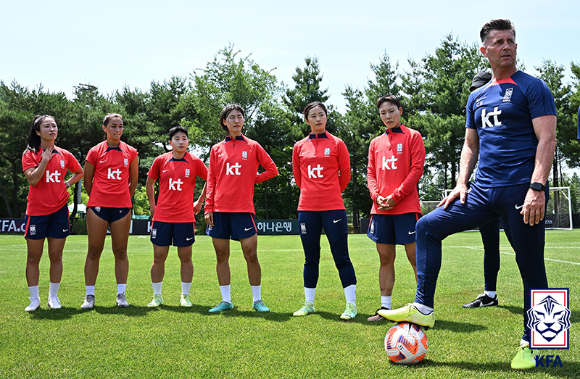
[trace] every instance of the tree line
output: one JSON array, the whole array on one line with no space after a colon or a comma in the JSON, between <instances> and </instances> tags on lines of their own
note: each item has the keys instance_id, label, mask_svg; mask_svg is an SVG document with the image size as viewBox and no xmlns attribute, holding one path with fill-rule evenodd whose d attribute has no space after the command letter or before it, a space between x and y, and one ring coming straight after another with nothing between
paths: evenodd
<instances>
[{"instance_id":1,"label":"tree line","mask_svg":"<svg viewBox=\"0 0 580 379\"><path fill-rule=\"evenodd\" d=\"M309 130L302 117L302 109L311 101L323 101L329 109L327 129L344 140L351 156L351 182L343 195L348 212L352 214L354 226L358 226L359 217L368 216L372 206L366 182L368 145L373 138L385 131L375 105L378 97L387 94L395 94L401 98L404 111L402 118L405 125L420 131L424 139L427 156L424 175L419 184L421 200L439 200L444 189L454 187L458 176L460 156L465 130L465 108L472 79L477 72L491 69L476 44L467 44L450 34L444 37L435 51L418 60L408 58L408 71L399 70L399 62L392 63L387 52L370 65L372 76L363 88L346 87L343 94L347 102L345 113L337 112L323 83L323 76L317 57L306 57L302 66L296 67L291 88L278 81L272 70L264 69L249 55L244 55L232 45L222 48L203 70L195 70L187 77L174 76L162 82L152 81L148 91L126 87L109 94L100 93L97 87L90 85L77 85L70 100L64 93L45 91L41 85L33 91L15 81L9 84L0 82L0 217L20 217L25 211L28 185L22 173L21 158L34 114L49 114L56 117L59 128L57 145L70 151L83 164L89 149L103 140L102 119L106 113L116 112L124 115L125 129L122 139L139 150L139 185L134 199L135 213L146 215L149 211L144 188L147 172L155 157L169 150L167 131L173 126L182 125L188 129L193 152L207 163L211 146L225 138L224 131L219 125L219 114L226 103L238 103L245 109L246 117L243 133L261 144L272 157L278 167L280 175L257 186L255 192L256 214L258 218L295 218L299 192L293 181L291 162L293 144L306 136ZM535 67L554 95L558 112L557 145L551 181L552 186L572 185L576 212L578 208L578 176L565 175L562 168L580 167L580 145L576 137L577 110L580 105L580 63L571 62L572 81L565 84L565 66L545 59L540 67ZM518 67L526 71L521 61Z\"/></svg>"}]
</instances>

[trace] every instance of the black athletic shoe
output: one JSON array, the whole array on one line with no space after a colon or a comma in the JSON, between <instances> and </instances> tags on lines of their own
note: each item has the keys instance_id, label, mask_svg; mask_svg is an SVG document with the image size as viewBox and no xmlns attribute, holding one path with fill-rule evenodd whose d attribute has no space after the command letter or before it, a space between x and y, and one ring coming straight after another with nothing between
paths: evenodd
<instances>
[{"instance_id":1,"label":"black athletic shoe","mask_svg":"<svg viewBox=\"0 0 580 379\"><path fill-rule=\"evenodd\" d=\"M498 304L498 299L497 294L494 299L488 296L484 293L485 294L480 294L475 300L467 304L463 305L463 308L476 308L493 306L497 306Z\"/></svg>"}]
</instances>

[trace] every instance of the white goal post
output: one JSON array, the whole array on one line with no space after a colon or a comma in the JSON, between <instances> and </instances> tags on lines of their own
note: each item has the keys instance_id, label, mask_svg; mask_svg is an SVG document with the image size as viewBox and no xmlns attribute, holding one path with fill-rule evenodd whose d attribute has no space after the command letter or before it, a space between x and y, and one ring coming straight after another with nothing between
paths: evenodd
<instances>
[{"instance_id":1,"label":"white goal post","mask_svg":"<svg viewBox=\"0 0 580 379\"><path fill-rule=\"evenodd\" d=\"M570 187L549 187L549 198L546 211L545 222L546 229L572 230L573 226L572 221L572 208L570 191ZM433 210L440 201L421 201L421 207L424 215ZM451 193L452 189L445 189L443 193L444 198Z\"/></svg>"}]
</instances>

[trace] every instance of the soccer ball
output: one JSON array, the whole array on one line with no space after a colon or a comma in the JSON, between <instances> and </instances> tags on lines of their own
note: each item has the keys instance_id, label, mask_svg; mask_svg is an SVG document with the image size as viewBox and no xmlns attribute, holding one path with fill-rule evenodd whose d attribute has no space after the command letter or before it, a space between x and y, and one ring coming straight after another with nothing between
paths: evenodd
<instances>
[{"instance_id":1,"label":"soccer ball","mask_svg":"<svg viewBox=\"0 0 580 379\"><path fill-rule=\"evenodd\" d=\"M391 361L398 364L416 364L422 361L428 350L428 343L426 335L420 326L406 322L402 322L390 328L385 337L384 343L386 352Z\"/></svg>"}]
</instances>

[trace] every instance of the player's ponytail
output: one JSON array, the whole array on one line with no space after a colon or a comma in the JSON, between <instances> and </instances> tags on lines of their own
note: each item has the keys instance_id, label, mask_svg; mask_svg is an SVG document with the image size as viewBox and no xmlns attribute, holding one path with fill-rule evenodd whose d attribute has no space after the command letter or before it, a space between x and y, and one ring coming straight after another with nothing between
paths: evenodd
<instances>
[{"instance_id":1,"label":"player's ponytail","mask_svg":"<svg viewBox=\"0 0 580 379\"><path fill-rule=\"evenodd\" d=\"M35 153L39 151L40 146L41 142L41 139L38 133L40 130L40 126L42 122L46 117L56 119L52 116L48 115L36 115L33 120L31 126L30 130L27 144L27 148L25 151L29 150Z\"/></svg>"}]
</instances>

